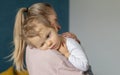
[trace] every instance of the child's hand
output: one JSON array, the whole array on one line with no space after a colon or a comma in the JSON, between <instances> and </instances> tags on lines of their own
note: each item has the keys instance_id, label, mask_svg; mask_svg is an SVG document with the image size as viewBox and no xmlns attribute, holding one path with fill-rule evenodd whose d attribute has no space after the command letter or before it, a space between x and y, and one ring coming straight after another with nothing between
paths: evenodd
<instances>
[{"instance_id":1,"label":"child's hand","mask_svg":"<svg viewBox=\"0 0 120 75\"><path fill-rule=\"evenodd\" d=\"M60 47L62 48L58 51L65 56L67 58L68 58L70 54L67 49Z\"/></svg>"},{"instance_id":2,"label":"child's hand","mask_svg":"<svg viewBox=\"0 0 120 75\"><path fill-rule=\"evenodd\" d=\"M67 48L65 43L63 41L61 48L60 46L59 52L65 56L67 58L68 58L70 54Z\"/></svg>"},{"instance_id":3,"label":"child's hand","mask_svg":"<svg viewBox=\"0 0 120 75\"><path fill-rule=\"evenodd\" d=\"M68 58L70 54L69 52L65 54L65 57Z\"/></svg>"},{"instance_id":4,"label":"child's hand","mask_svg":"<svg viewBox=\"0 0 120 75\"><path fill-rule=\"evenodd\" d=\"M77 38L75 34L69 32L66 32L61 34L63 37L67 37L75 39L79 44L80 42L78 38Z\"/></svg>"}]
</instances>

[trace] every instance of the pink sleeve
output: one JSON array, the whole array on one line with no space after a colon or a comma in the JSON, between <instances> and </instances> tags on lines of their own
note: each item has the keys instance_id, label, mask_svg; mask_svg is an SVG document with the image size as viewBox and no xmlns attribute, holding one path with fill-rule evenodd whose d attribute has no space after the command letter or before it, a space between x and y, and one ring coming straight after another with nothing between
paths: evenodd
<instances>
[{"instance_id":1,"label":"pink sleeve","mask_svg":"<svg viewBox=\"0 0 120 75\"><path fill-rule=\"evenodd\" d=\"M33 48L29 48L31 47L27 46L26 51L26 63L29 74L30 75L82 75L81 71L80 71L73 67L73 65L69 63L67 59L61 55L61 54L54 50L45 50L47 51L40 50Z\"/></svg>"}]
</instances>

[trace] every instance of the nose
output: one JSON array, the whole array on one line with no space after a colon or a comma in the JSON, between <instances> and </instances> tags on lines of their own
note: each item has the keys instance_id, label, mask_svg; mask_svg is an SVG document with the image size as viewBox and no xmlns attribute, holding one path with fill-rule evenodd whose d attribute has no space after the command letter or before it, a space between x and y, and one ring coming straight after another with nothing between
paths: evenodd
<instances>
[{"instance_id":1,"label":"nose","mask_svg":"<svg viewBox=\"0 0 120 75\"><path fill-rule=\"evenodd\" d=\"M50 48L52 45L52 41L50 39L47 43L48 47Z\"/></svg>"}]
</instances>

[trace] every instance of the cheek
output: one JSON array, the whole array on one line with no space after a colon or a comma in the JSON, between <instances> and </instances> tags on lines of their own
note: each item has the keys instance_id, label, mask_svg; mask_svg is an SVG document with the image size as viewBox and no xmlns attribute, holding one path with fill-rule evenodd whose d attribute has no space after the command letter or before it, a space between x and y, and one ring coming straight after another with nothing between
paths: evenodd
<instances>
[{"instance_id":1,"label":"cheek","mask_svg":"<svg viewBox=\"0 0 120 75\"><path fill-rule=\"evenodd\" d=\"M40 48L42 50L47 50L48 48L46 45L45 46Z\"/></svg>"},{"instance_id":2,"label":"cheek","mask_svg":"<svg viewBox=\"0 0 120 75\"><path fill-rule=\"evenodd\" d=\"M53 41L57 42L61 41L60 40L57 35L53 40Z\"/></svg>"},{"instance_id":3,"label":"cheek","mask_svg":"<svg viewBox=\"0 0 120 75\"><path fill-rule=\"evenodd\" d=\"M30 38L29 40L31 45L33 45L33 46L38 48L39 46L39 41L38 43L39 39L40 38Z\"/></svg>"}]
</instances>

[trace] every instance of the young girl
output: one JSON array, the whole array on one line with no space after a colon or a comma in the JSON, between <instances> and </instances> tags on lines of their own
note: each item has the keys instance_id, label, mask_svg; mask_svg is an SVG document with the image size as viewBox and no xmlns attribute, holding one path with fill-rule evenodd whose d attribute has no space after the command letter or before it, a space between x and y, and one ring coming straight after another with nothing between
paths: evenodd
<instances>
[{"instance_id":1,"label":"young girl","mask_svg":"<svg viewBox=\"0 0 120 75\"><path fill-rule=\"evenodd\" d=\"M55 28L56 32L57 31L61 28L60 27L57 22L57 16L54 10L51 5L50 5L47 3L36 3L32 5L28 8L20 8L20 9L17 14L16 17L16 19L14 29L14 33L13 38L14 36L13 40L14 44L14 51L12 55L12 59L14 63L14 66L15 64L17 70L24 70L24 66L23 68L24 62L24 56L26 45L27 47L27 49L31 49L27 44L25 40L24 38L23 40L23 34L23 29L25 22L29 17L42 15L43 16L49 21L51 26ZM67 37L71 37L77 39L75 36L75 35L72 34L72 35L69 33L65 34L62 36L66 35ZM32 55L35 53L29 53L31 54L27 54L26 56ZM33 66L28 64L28 63L25 63L29 65L28 67ZM25 35L26 35L28 34L24 34ZM26 60L28 59L27 57ZM30 60L32 60L31 58Z\"/></svg>"},{"instance_id":2,"label":"young girl","mask_svg":"<svg viewBox=\"0 0 120 75\"><path fill-rule=\"evenodd\" d=\"M43 17L45 16L40 15L38 16L34 16L27 18L27 19L24 24L23 29L23 33L22 35L25 40L27 43L28 44L32 47L31 48L33 47L41 50L45 50L52 49L57 50L65 56L75 67L84 72L88 70L88 66L89 66L87 58L81 47L74 39L70 38L65 38L59 35L58 34L55 28L51 26L48 20Z\"/></svg>"}]
</instances>

